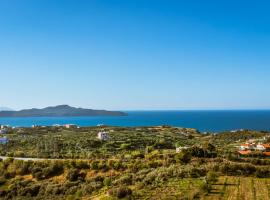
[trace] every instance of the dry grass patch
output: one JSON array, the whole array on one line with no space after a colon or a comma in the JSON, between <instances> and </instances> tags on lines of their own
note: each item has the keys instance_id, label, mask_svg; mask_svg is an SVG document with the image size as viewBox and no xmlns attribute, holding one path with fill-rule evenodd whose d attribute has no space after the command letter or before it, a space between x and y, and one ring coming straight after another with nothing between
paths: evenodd
<instances>
[{"instance_id":1,"label":"dry grass patch","mask_svg":"<svg viewBox=\"0 0 270 200\"><path fill-rule=\"evenodd\" d=\"M238 187L239 179L238 177L227 177L227 183L224 195L224 199L231 200L238 200L239 186Z\"/></svg>"},{"instance_id":2,"label":"dry grass patch","mask_svg":"<svg viewBox=\"0 0 270 200\"><path fill-rule=\"evenodd\" d=\"M256 200L264 200L269 199L269 195L268 186L266 182L266 179L257 179L255 178L253 179L254 183L254 187L256 190Z\"/></svg>"}]
</instances>

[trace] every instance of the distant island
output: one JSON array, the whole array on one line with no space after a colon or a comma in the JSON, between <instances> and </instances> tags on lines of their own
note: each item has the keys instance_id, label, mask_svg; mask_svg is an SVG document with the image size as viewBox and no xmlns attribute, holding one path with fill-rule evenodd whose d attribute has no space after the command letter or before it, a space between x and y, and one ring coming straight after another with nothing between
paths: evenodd
<instances>
[{"instance_id":1,"label":"distant island","mask_svg":"<svg viewBox=\"0 0 270 200\"><path fill-rule=\"evenodd\" d=\"M13 111L11 108L5 107L0 107L0 111Z\"/></svg>"},{"instance_id":2,"label":"distant island","mask_svg":"<svg viewBox=\"0 0 270 200\"><path fill-rule=\"evenodd\" d=\"M48 107L41 109L31 108L33 109L28 109L17 111L0 111L0 117L64 117L85 116L126 116L127 114L123 112L117 111L97 110L80 108L72 107L68 105L58 105L60 106Z\"/></svg>"}]
</instances>

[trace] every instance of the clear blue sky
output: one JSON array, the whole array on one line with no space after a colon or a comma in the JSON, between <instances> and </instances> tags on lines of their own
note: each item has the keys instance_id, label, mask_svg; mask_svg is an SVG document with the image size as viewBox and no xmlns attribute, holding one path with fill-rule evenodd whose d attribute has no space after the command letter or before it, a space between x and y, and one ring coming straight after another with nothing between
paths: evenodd
<instances>
[{"instance_id":1,"label":"clear blue sky","mask_svg":"<svg viewBox=\"0 0 270 200\"><path fill-rule=\"evenodd\" d=\"M257 109L270 108L270 1L226 0L198 1L146 0L13 0L0 0L0 71L1 75L0 92L0 106L6 106L16 109L62 104L85 107L118 110L149 109Z\"/></svg>"}]
</instances>

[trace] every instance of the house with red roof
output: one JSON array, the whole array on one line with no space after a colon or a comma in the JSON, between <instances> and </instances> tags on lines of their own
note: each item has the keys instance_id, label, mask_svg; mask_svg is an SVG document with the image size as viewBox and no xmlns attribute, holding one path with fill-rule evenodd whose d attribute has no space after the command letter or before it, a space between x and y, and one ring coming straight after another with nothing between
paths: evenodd
<instances>
[{"instance_id":1,"label":"house with red roof","mask_svg":"<svg viewBox=\"0 0 270 200\"><path fill-rule=\"evenodd\" d=\"M269 157L270 157L270 152L263 152L264 156Z\"/></svg>"},{"instance_id":2,"label":"house with red roof","mask_svg":"<svg viewBox=\"0 0 270 200\"><path fill-rule=\"evenodd\" d=\"M239 155L242 156L249 156L247 155L251 154L251 150L243 150L241 151L242 150L238 151Z\"/></svg>"},{"instance_id":3,"label":"house with red roof","mask_svg":"<svg viewBox=\"0 0 270 200\"><path fill-rule=\"evenodd\" d=\"M257 143L257 145L255 142L249 143L251 142L246 142L248 143L242 144L239 146L238 155L241 156L248 156L253 153L252 152L256 153L254 155L257 153L261 153L263 155L267 157L270 157L270 143L264 143L266 144L261 143Z\"/></svg>"}]
</instances>

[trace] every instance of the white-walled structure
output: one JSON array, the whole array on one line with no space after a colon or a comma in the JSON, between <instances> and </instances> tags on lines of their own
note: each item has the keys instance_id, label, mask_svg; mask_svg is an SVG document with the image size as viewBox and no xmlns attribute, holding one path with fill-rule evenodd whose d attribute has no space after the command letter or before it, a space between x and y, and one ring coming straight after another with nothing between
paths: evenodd
<instances>
[{"instance_id":1,"label":"white-walled structure","mask_svg":"<svg viewBox=\"0 0 270 200\"><path fill-rule=\"evenodd\" d=\"M182 150L190 148L188 147L177 147L176 149L176 153L180 153Z\"/></svg>"},{"instance_id":2,"label":"white-walled structure","mask_svg":"<svg viewBox=\"0 0 270 200\"><path fill-rule=\"evenodd\" d=\"M73 124L65 124L64 127L68 129L71 128L77 128L77 125Z\"/></svg>"},{"instance_id":3,"label":"white-walled structure","mask_svg":"<svg viewBox=\"0 0 270 200\"><path fill-rule=\"evenodd\" d=\"M108 132L102 131L98 133L98 138L101 140L108 140L109 138L108 134L106 133Z\"/></svg>"},{"instance_id":4,"label":"white-walled structure","mask_svg":"<svg viewBox=\"0 0 270 200\"><path fill-rule=\"evenodd\" d=\"M266 151L264 150L270 149L270 145L268 144L257 144L256 149L262 151Z\"/></svg>"}]
</instances>

